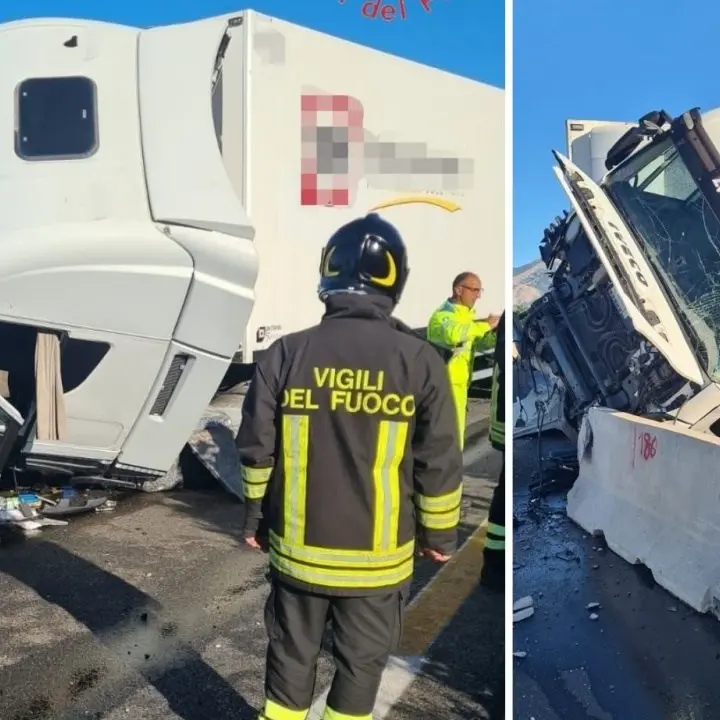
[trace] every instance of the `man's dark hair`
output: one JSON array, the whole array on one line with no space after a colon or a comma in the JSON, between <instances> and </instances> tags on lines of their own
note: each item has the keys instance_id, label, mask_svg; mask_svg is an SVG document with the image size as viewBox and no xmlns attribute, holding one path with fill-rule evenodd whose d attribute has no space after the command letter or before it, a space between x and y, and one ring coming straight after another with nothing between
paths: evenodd
<instances>
[{"instance_id":1,"label":"man's dark hair","mask_svg":"<svg viewBox=\"0 0 720 720\"><path fill-rule=\"evenodd\" d=\"M472 272L467 271L461 273L454 278L452 286L453 289L463 284L467 280L472 277L476 277L476 274Z\"/></svg>"}]
</instances>

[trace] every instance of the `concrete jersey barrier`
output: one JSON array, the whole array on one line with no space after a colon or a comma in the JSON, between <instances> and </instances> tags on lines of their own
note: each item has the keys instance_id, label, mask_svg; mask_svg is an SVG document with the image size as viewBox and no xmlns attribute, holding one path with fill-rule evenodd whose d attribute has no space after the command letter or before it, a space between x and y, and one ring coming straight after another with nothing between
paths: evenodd
<instances>
[{"instance_id":1,"label":"concrete jersey barrier","mask_svg":"<svg viewBox=\"0 0 720 720\"><path fill-rule=\"evenodd\" d=\"M630 563L643 563L651 570L657 583L701 613L710 611L720 618L720 438L687 430L667 422L661 423L602 408L594 408L585 416L578 439L579 476L568 496L568 516L590 534L602 531L610 549Z\"/></svg>"}]
</instances>

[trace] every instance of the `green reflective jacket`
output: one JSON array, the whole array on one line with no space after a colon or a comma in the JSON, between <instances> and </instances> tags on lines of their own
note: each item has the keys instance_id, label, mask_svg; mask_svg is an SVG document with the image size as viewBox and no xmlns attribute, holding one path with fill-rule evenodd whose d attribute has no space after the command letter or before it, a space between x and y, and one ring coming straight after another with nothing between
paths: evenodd
<instances>
[{"instance_id":1,"label":"green reflective jacket","mask_svg":"<svg viewBox=\"0 0 720 720\"><path fill-rule=\"evenodd\" d=\"M434 312L428 323L427 338L430 342L447 350L452 354L447 366L452 385L468 387L471 381L474 357L476 352L490 349L495 346L496 336L486 321L476 321L473 309L447 301Z\"/></svg>"}]
</instances>

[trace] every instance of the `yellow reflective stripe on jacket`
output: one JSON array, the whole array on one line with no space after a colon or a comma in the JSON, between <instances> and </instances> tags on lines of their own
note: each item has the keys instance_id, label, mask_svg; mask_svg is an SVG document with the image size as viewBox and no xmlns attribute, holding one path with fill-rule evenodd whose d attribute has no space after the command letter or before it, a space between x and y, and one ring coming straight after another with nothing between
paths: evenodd
<instances>
[{"instance_id":1,"label":"yellow reflective stripe on jacket","mask_svg":"<svg viewBox=\"0 0 720 720\"><path fill-rule=\"evenodd\" d=\"M458 489L442 496L427 496L416 493L414 497L417 511L418 522L427 529L438 530L452 529L459 523L462 497L462 485Z\"/></svg>"},{"instance_id":2,"label":"yellow reflective stripe on jacket","mask_svg":"<svg viewBox=\"0 0 720 720\"><path fill-rule=\"evenodd\" d=\"M279 554L271 544L269 550L270 561L273 567L283 573L302 582L313 585L342 589L367 588L377 588L399 584L409 579L413 572L413 556L395 567L387 568L381 568L373 563L368 568L356 567L345 570L330 568L314 567L308 564L301 564L293 561Z\"/></svg>"},{"instance_id":3,"label":"yellow reflective stripe on jacket","mask_svg":"<svg viewBox=\"0 0 720 720\"><path fill-rule=\"evenodd\" d=\"M412 576L414 560L414 539L398 547L401 493L399 469L404 456L409 430L409 422L380 421L375 461L373 465L374 510L373 519L372 547L365 549L340 549L312 546L305 543L309 433L309 415L282 415L282 431L284 482L284 500L283 537L270 530L270 563L279 571L303 582L316 585L341 588L381 587L402 582Z\"/></svg>"},{"instance_id":4,"label":"yellow reflective stripe on jacket","mask_svg":"<svg viewBox=\"0 0 720 720\"><path fill-rule=\"evenodd\" d=\"M372 714L362 715L349 715L336 711L329 707L326 707L322 720L372 720Z\"/></svg>"},{"instance_id":5,"label":"yellow reflective stripe on jacket","mask_svg":"<svg viewBox=\"0 0 720 720\"><path fill-rule=\"evenodd\" d=\"M271 700L267 699L265 702L262 717L266 720L306 720L310 709L300 711L288 709Z\"/></svg>"},{"instance_id":6,"label":"yellow reflective stripe on jacket","mask_svg":"<svg viewBox=\"0 0 720 720\"><path fill-rule=\"evenodd\" d=\"M269 534L270 546L276 549L279 554L308 565L317 565L329 568L344 568L361 567L392 568L400 565L413 557L414 549L414 540L409 541L390 552L378 553L371 551L326 548L308 545L299 546L292 546L281 537L271 530Z\"/></svg>"},{"instance_id":7,"label":"yellow reflective stripe on jacket","mask_svg":"<svg viewBox=\"0 0 720 720\"><path fill-rule=\"evenodd\" d=\"M400 509L400 483L399 468L404 456L408 432L408 422L400 422L380 421L373 476L374 494L375 498L374 513L373 553L384 553L397 547Z\"/></svg>"},{"instance_id":8,"label":"yellow reflective stripe on jacket","mask_svg":"<svg viewBox=\"0 0 720 720\"><path fill-rule=\"evenodd\" d=\"M284 476L285 483L284 494L284 538L290 546L302 546L304 542L306 516L309 425L309 415L283 415L282 420Z\"/></svg>"},{"instance_id":9,"label":"yellow reflective stripe on jacket","mask_svg":"<svg viewBox=\"0 0 720 720\"><path fill-rule=\"evenodd\" d=\"M241 472L243 487L243 493L246 498L250 500L262 499L265 495L272 472L272 468L261 468L261 469L245 467L243 466Z\"/></svg>"}]
</instances>

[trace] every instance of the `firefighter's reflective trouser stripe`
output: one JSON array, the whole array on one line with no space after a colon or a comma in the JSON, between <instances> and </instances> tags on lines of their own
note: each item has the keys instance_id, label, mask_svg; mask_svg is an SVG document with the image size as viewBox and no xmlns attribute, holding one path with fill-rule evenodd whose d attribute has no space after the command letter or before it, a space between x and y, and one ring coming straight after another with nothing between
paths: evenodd
<instances>
[{"instance_id":1,"label":"firefighter's reflective trouser stripe","mask_svg":"<svg viewBox=\"0 0 720 720\"><path fill-rule=\"evenodd\" d=\"M505 495L504 472L504 460L503 462L498 484L494 490L489 511L487 534L485 548L485 562L492 561L491 555L500 557L505 552Z\"/></svg>"},{"instance_id":2,"label":"firefighter's reflective trouser stripe","mask_svg":"<svg viewBox=\"0 0 720 720\"><path fill-rule=\"evenodd\" d=\"M311 593L274 581L266 606L265 619L269 640L266 671L266 703L260 718L271 720L304 720L308 714L315 684L316 666L327 622L331 623L334 657L336 670L328 696L324 720L370 720L385 666L389 657L397 648L402 630L403 599L400 592L362 597L333 597Z\"/></svg>"},{"instance_id":3,"label":"firefighter's reflective trouser stripe","mask_svg":"<svg viewBox=\"0 0 720 720\"><path fill-rule=\"evenodd\" d=\"M381 421L379 426L375 459L372 475L374 490L374 523L371 548L340 549L312 546L305 543L306 524L308 446L310 416L306 415L286 415L282 417L284 491L283 536L270 531L270 561L274 568L283 574L314 586L341 589L370 589L399 584L409 579L413 570L414 538L399 546L398 538L401 498L399 469L405 452L409 429L408 421L395 422Z\"/></svg>"},{"instance_id":4,"label":"firefighter's reflective trouser stripe","mask_svg":"<svg viewBox=\"0 0 720 720\"><path fill-rule=\"evenodd\" d=\"M492 550L505 551L505 530L504 526L489 522L487 532L486 548Z\"/></svg>"},{"instance_id":5,"label":"firefighter's reflective trouser stripe","mask_svg":"<svg viewBox=\"0 0 720 720\"><path fill-rule=\"evenodd\" d=\"M490 431L490 441L499 446L504 446L505 442L505 426L504 421L499 419L499 403L504 402L504 398L500 398L499 385L499 366L495 365L492 378L490 418L491 418Z\"/></svg>"}]
</instances>

